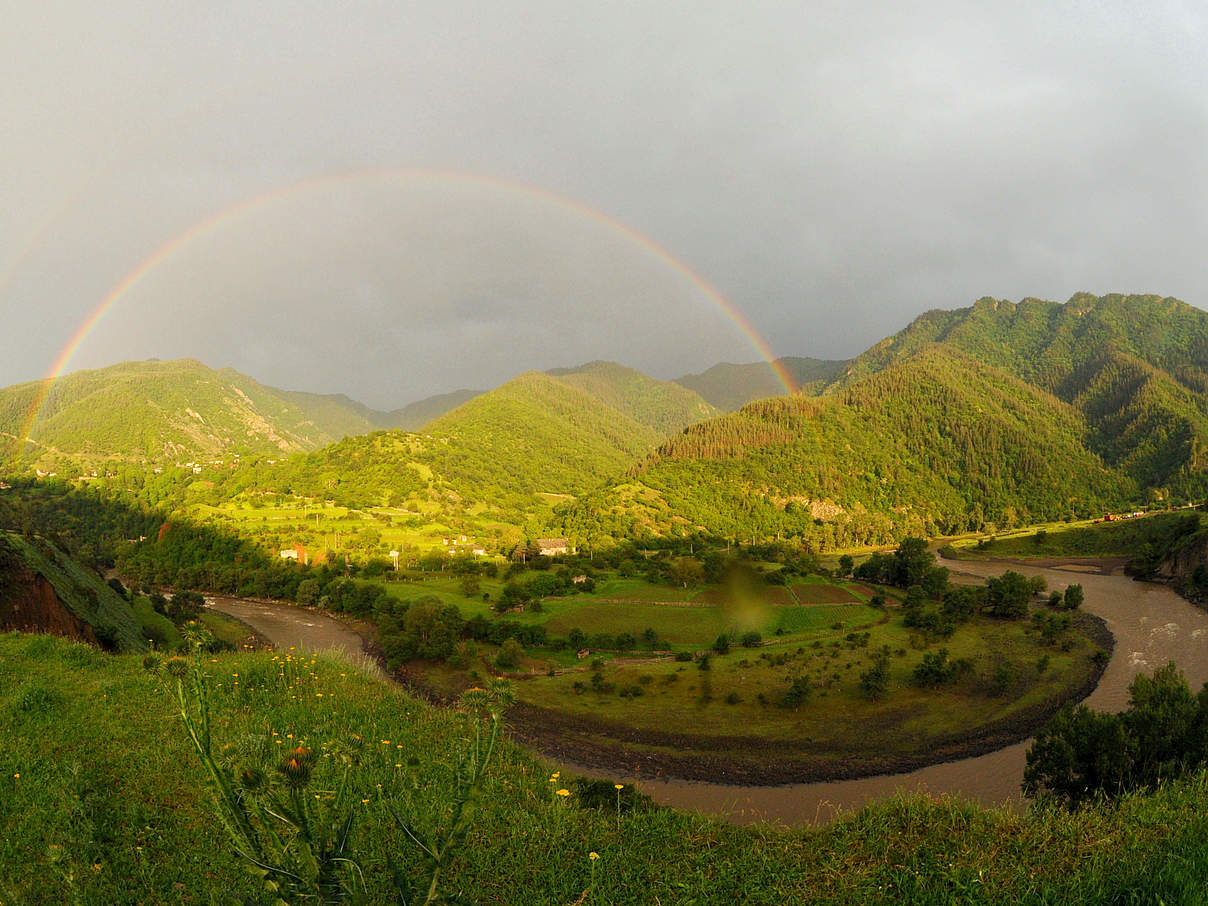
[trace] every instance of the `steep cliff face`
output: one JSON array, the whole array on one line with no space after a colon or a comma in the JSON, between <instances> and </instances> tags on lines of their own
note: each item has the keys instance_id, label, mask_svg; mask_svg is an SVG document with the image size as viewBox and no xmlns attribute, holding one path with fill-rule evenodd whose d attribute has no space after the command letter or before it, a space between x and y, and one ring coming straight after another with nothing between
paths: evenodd
<instances>
[{"instance_id":1,"label":"steep cliff face","mask_svg":"<svg viewBox=\"0 0 1208 906\"><path fill-rule=\"evenodd\" d=\"M71 613L46 578L12 558L6 562L0 561L0 630L46 633L89 642L96 645L101 644L91 626Z\"/></svg>"},{"instance_id":2,"label":"steep cliff face","mask_svg":"<svg viewBox=\"0 0 1208 906\"><path fill-rule=\"evenodd\" d=\"M1198 533L1185 540L1168 555L1159 568L1154 578L1170 582L1180 588L1199 591L1208 571L1208 533Z\"/></svg>"},{"instance_id":3,"label":"steep cliff face","mask_svg":"<svg viewBox=\"0 0 1208 906\"><path fill-rule=\"evenodd\" d=\"M146 643L141 627L128 601L107 585L100 575L41 537L0 532L0 628L51 633L88 641L108 649L127 651L144 650Z\"/></svg>"}]
</instances>

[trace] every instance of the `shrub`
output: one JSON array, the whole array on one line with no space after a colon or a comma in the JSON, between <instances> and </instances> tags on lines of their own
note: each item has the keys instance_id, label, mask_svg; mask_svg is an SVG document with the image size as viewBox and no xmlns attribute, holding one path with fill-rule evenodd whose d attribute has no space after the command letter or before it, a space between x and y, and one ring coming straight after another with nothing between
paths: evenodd
<instances>
[{"instance_id":1,"label":"shrub","mask_svg":"<svg viewBox=\"0 0 1208 906\"><path fill-rule=\"evenodd\" d=\"M1081 584L1071 584L1066 588L1063 601L1063 605L1066 610L1074 610L1079 608L1084 602L1084 591Z\"/></svg>"},{"instance_id":2,"label":"shrub","mask_svg":"<svg viewBox=\"0 0 1208 906\"><path fill-rule=\"evenodd\" d=\"M806 703L812 698L813 687L808 678L804 676L799 676L790 681L788 688L781 700L781 704L785 707L794 708Z\"/></svg>"},{"instance_id":3,"label":"shrub","mask_svg":"<svg viewBox=\"0 0 1208 906\"><path fill-rule=\"evenodd\" d=\"M888 691L888 684L889 672L888 668L889 658L883 653L877 657L873 666L860 674L859 683L861 694L868 699L877 700L885 697Z\"/></svg>"},{"instance_id":4,"label":"shrub","mask_svg":"<svg viewBox=\"0 0 1208 906\"><path fill-rule=\"evenodd\" d=\"M948 649L942 648L936 652L925 654L912 673L912 681L916 686L934 688L953 682L962 673L971 668L971 663L963 659L955 661L950 660Z\"/></svg>"},{"instance_id":5,"label":"shrub","mask_svg":"<svg viewBox=\"0 0 1208 906\"><path fill-rule=\"evenodd\" d=\"M518 665L523 654L523 649L519 642L514 639L508 639L503 644L494 661L496 667L500 669L513 669Z\"/></svg>"}]
</instances>

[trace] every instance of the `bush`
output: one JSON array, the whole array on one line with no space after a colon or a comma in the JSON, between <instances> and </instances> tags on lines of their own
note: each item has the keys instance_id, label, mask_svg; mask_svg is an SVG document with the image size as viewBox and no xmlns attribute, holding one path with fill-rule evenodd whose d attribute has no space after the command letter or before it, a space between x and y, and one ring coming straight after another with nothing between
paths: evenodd
<instances>
[{"instance_id":1,"label":"bush","mask_svg":"<svg viewBox=\"0 0 1208 906\"><path fill-rule=\"evenodd\" d=\"M877 700L885 697L888 691L889 665L888 656L882 653L876 660L873 666L860 674L859 683L861 694L868 699Z\"/></svg>"},{"instance_id":2,"label":"bush","mask_svg":"<svg viewBox=\"0 0 1208 906\"><path fill-rule=\"evenodd\" d=\"M1066 588L1063 601L1063 605L1066 610L1074 610L1079 608L1084 602L1084 591L1081 584L1071 584Z\"/></svg>"},{"instance_id":3,"label":"bush","mask_svg":"<svg viewBox=\"0 0 1208 906\"><path fill-rule=\"evenodd\" d=\"M781 701L782 707L794 708L806 703L811 699L813 692L813 686L807 677L799 676L792 680Z\"/></svg>"},{"instance_id":4,"label":"bush","mask_svg":"<svg viewBox=\"0 0 1208 906\"><path fill-rule=\"evenodd\" d=\"M990 690L990 695L994 697L999 697L1005 694L1015 682L1015 670L1010 664L1000 664L996 669L991 679Z\"/></svg>"},{"instance_id":5,"label":"bush","mask_svg":"<svg viewBox=\"0 0 1208 906\"><path fill-rule=\"evenodd\" d=\"M1208 686L1197 696L1192 693L1183 674L1172 663L1158 669L1151 678L1141 673L1131 683L1129 708L1121 714L1096 713L1084 705L1066 705L1050 723L1039 732L1028 754L1024 778L1024 791L1031 797L1045 791L1071 806L1099 795L1116 796L1133 789L1150 788L1201 767L1208 755L1205 727L1208 723Z\"/></svg>"},{"instance_id":6,"label":"bush","mask_svg":"<svg viewBox=\"0 0 1208 906\"><path fill-rule=\"evenodd\" d=\"M757 631L748 631L741 636L740 643L743 647L753 648L760 646L762 639L761 634Z\"/></svg>"},{"instance_id":7,"label":"bush","mask_svg":"<svg viewBox=\"0 0 1208 906\"><path fill-rule=\"evenodd\" d=\"M494 663L497 668L506 670L513 669L518 665L523 654L523 649L519 642L514 639L508 639L502 645L499 652L496 656Z\"/></svg>"},{"instance_id":8,"label":"bush","mask_svg":"<svg viewBox=\"0 0 1208 906\"><path fill-rule=\"evenodd\" d=\"M919 687L934 688L954 682L957 677L971 668L971 663L963 659L955 661L949 660L949 652L945 647L936 652L925 654L912 673L912 682Z\"/></svg>"}]
</instances>

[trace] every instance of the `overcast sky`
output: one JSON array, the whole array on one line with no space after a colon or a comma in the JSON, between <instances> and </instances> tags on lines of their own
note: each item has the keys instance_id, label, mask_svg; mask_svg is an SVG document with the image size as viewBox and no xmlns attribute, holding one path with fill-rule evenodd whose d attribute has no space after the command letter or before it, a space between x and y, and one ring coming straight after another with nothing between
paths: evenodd
<instances>
[{"instance_id":1,"label":"overcast sky","mask_svg":"<svg viewBox=\"0 0 1208 906\"><path fill-rule=\"evenodd\" d=\"M929 308L966 306L978 297L1066 299L1077 290L1163 293L1208 308L1208 30L1204 4L1081 2L1033 13L1020 3L679 3L457 2L56 3L9 0L0 32L0 187L0 385L42 377L89 316L129 275L155 258L77 349L68 370L135 358L193 356L285 388L345 393L382 408L458 387L489 387L520 371L611 358L666 378L721 362L758 360L756 344L669 255L722 293L779 355L848 358Z\"/></svg>"}]
</instances>

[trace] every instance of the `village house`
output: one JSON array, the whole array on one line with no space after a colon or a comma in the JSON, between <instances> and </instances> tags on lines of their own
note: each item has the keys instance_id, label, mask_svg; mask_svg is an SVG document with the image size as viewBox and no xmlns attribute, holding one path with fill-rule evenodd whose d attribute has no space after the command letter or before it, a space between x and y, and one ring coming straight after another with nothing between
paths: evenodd
<instances>
[{"instance_id":1,"label":"village house","mask_svg":"<svg viewBox=\"0 0 1208 906\"><path fill-rule=\"evenodd\" d=\"M290 548L280 550L279 555L282 560L286 559L308 565L309 559L305 547L299 543Z\"/></svg>"},{"instance_id":2,"label":"village house","mask_svg":"<svg viewBox=\"0 0 1208 906\"><path fill-rule=\"evenodd\" d=\"M537 539L535 543L540 555L550 557L564 555L570 551L567 539L563 538L548 538L546 539Z\"/></svg>"}]
</instances>

